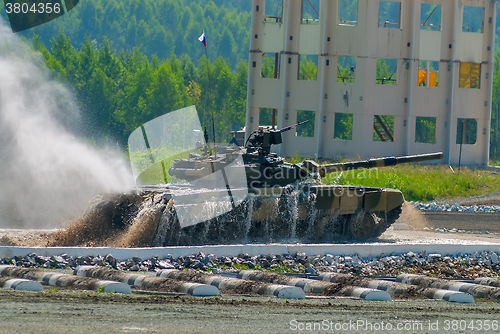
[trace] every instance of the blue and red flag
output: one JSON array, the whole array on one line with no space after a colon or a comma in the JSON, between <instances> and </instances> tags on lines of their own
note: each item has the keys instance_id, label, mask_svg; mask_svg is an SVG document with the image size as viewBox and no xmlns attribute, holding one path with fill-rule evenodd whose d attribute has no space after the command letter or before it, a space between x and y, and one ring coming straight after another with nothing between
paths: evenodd
<instances>
[{"instance_id":1,"label":"blue and red flag","mask_svg":"<svg viewBox=\"0 0 500 334\"><path fill-rule=\"evenodd\" d=\"M199 41L203 43L204 47L206 47L206 43L205 34L204 28L202 34L198 39Z\"/></svg>"}]
</instances>

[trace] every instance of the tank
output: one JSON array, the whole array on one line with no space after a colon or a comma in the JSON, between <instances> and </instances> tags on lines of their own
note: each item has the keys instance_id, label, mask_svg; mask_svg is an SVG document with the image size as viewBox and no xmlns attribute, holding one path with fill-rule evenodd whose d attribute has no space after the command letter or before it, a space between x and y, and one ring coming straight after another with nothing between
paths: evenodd
<instances>
[{"instance_id":1,"label":"tank","mask_svg":"<svg viewBox=\"0 0 500 334\"><path fill-rule=\"evenodd\" d=\"M443 153L426 154L398 157L389 157L350 162L329 164L319 164L309 159L297 164L287 163L284 158L272 153L271 148L282 143L282 134L306 122L302 122L282 129L260 129L250 135L243 146L231 145L224 147L205 145L200 148L200 153L192 152L188 158L174 160L168 175L189 182L189 186L173 195L167 191L163 193L165 201L176 213L178 222L171 225L167 244L191 244L288 241L301 242L329 242L347 239L361 241L377 238L393 224L401 213L404 197L400 190L382 188L323 184L320 180L328 174L364 168L374 168L392 166L403 163L410 163L443 159ZM205 128L205 140L208 144L208 136Z\"/></svg>"},{"instance_id":2,"label":"tank","mask_svg":"<svg viewBox=\"0 0 500 334\"><path fill-rule=\"evenodd\" d=\"M283 140L282 134L306 122L279 129L260 129L249 135L244 145L227 144L216 145L210 142L206 131L201 127L197 109L193 106L167 113L144 124L129 136L129 154L133 175L139 187L131 194L101 196L95 200L83 218L83 226L105 226L110 234L101 233L104 241L109 239L112 245L153 246L286 242L314 243L321 242L343 242L347 240L364 241L377 238L394 223L401 213L404 196L399 190L392 189L331 184L323 184L322 180L327 174L362 168L393 166L398 164L442 159L442 153L438 153L399 157L389 157L334 164L321 164L308 160L295 164L272 152ZM74 237L81 239L84 232Z\"/></svg>"}]
</instances>

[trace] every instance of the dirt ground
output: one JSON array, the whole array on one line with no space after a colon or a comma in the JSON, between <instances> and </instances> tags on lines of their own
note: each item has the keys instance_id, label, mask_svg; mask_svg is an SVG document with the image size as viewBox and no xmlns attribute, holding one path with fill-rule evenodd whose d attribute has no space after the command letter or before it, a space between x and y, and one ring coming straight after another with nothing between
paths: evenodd
<instances>
[{"instance_id":1,"label":"dirt ground","mask_svg":"<svg viewBox=\"0 0 500 334\"><path fill-rule=\"evenodd\" d=\"M123 295L76 291L48 292L31 293L0 290L0 307L2 311L0 326L2 333L201 333L274 333L311 332L315 328L317 332L351 333L358 331L368 333L428 333L440 331L468 333L485 331L478 330L479 326L499 322L500 304L477 303L473 304L459 304L429 300L400 300L389 302L374 302L345 298L314 298L303 300L282 300L268 297L226 296L206 298L179 296ZM466 330L459 331L460 326Z\"/></svg>"},{"instance_id":2,"label":"dirt ground","mask_svg":"<svg viewBox=\"0 0 500 334\"><path fill-rule=\"evenodd\" d=\"M327 298L308 298L304 300L283 300L267 297L224 295L208 298L198 298L185 295L161 294L136 294L130 295L108 294L89 291L71 291L58 288L46 287L44 292L22 292L0 289L0 332L6 333L167 333L260 333L321 332L351 333L356 331L368 333L432 333L441 331L467 333L498 331L500 303L486 303L478 299L475 304L458 304L432 300L395 299L391 302L372 302L343 297ZM500 231L500 218L486 214L473 218L469 232L475 229L489 230L490 234L476 233L441 233L434 230L441 224L455 224L462 215L444 214L447 219L437 220L406 204L402 216L381 238L378 242L453 242L457 239L475 242L500 242L500 236L491 231ZM54 230L0 230L0 245L45 246ZM461 219L465 222L472 217Z\"/></svg>"}]
</instances>

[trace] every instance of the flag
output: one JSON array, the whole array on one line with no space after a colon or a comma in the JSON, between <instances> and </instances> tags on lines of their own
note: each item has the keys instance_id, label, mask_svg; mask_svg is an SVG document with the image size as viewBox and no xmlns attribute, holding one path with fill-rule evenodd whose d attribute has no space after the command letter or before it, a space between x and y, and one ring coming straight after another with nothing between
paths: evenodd
<instances>
[{"instance_id":1,"label":"flag","mask_svg":"<svg viewBox=\"0 0 500 334\"><path fill-rule=\"evenodd\" d=\"M202 34L198 39L199 41L203 43L204 47L206 47L206 43L205 34L204 28Z\"/></svg>"}]
</instances>

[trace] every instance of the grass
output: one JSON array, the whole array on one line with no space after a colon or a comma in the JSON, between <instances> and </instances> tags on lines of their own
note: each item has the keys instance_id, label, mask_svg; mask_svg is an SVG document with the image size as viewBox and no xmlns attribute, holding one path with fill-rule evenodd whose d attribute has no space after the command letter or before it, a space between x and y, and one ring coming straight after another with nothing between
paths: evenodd
<instances>
[{"instance_id":1,"label":"grass","mask_svg":"<svg viewBox=\"0 0 500 334\"><path fill-rule=\"evenodd\" d=\"M321 180L323 184L330 184L347 185L398 189L402 191L407 201L427 202L442 199L473 196L488 194L495 190L500 189L500 178L496 173L482 170L471 170L463 167L459 172L457 169L453 170L448 165L432 165L406 164L393 167L366 169L329 174ZM306 160L296 153L293 157L286 160L295 164ZM345 162L346 160L339 156L336 162ZM321 162L315 159L317 163L331 163L329 162Z\"/></svg>"},{"instance_id":2,"label":"grass","mask_svg":"<svg viewBox=\"0 0 500 334\"><path fill-rule=\"evenodd\" d=\"M471 170L466 168L453 172L447 165L429 165L409 164L377 169L350 171L341 173L331 174L323 179L323 183L332 184L358 185L362 186L383 187L397 189L402 191L407 201L419 201L426 202L438 199L473 196L489 193L500 188L500 178L492 172L479 170Z\"/></svg>"}]
</instances>

